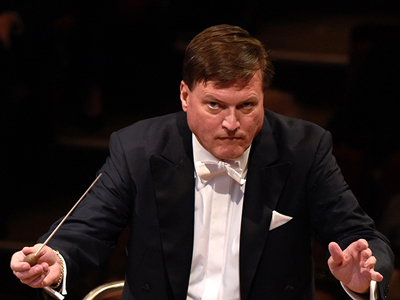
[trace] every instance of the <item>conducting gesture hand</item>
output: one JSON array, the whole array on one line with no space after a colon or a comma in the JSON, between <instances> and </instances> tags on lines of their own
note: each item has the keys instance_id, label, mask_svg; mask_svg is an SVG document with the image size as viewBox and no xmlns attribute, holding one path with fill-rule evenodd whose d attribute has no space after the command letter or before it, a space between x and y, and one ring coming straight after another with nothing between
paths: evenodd
<instances>
[{"instance_id":1,"label":"conducting gesture hand","mask_svg":"<svg viewBox=\"0 0 400 300\"><path fill-rule=\"evenodd\" d=\"M29 254L34 253L38 250L41 245L38 244L33 247L26 247L13 254L11 261L10 266L15 276L19 278L21 282L33 288L41 288L55 284L59 281L60 275L62 271L62 262L52 249L45 245L38 255L38 263L31 267L29 263L24 261L25 256Z\"/></svg>"},{"instance_id":2,"label":"conducting gesture hand","mask_svg":"<svg viewBox=\"0 0 400 300\"><path fill-rule=\"evenodd\" d=\"M383 277L380 273L375 271L374 267L377 261L368 245L368 241L361 239L352 243L343 251L337 243L333 242L329 244L329 249L331 256L328 260L328 266L333 275L347 287L357 293L368 293L371 280L379 282L382 281Z\"/></svg>"}]
</instances>

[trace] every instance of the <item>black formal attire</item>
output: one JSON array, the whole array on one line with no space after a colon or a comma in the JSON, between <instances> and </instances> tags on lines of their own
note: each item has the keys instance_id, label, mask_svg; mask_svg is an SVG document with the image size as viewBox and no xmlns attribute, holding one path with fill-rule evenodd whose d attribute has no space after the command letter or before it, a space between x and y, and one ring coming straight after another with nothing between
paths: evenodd
<instances>
[{"instance_id":1,"label":"black formal attire","mask_svg":"<svg viewBox=\"0 0 400 300\"><path fill-rule=\"evenodd\" d=\"M122 229L129 225L131 235L127 246L128 256L128 266L123 300L140 299L186 299L190 274L193 245L195 179L192 144L192 134L187 124L185 112L181 112L138 122L111 135L110 155L100 171L103 175L95 186L48 244L61 252L67 262L68 274L67 284L72 287L85 272L103 263L116 242ZM384 299L393 268L393 254L385 237L376 230L373 222L363 211L345 181L331 152L332 144L330 133L311 123L281 116L266 110L264 123L261 130L254 140L250 151L242 217L240 247L240 287L242 300L255 299L313 299L314 292L311 241L313 236L325 247L332 241L336 241L343 249L360 238L366 238L377 260L376 269L383 274L384 280L379 285L379 296ZM285 224L273 230L269 230L273 210L294 218Z\"/></svg>"}]
</instances>

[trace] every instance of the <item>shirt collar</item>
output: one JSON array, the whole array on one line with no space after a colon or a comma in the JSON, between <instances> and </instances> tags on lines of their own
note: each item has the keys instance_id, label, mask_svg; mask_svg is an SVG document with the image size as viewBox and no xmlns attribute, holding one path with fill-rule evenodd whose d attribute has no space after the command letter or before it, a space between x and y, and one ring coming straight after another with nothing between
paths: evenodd
<instances>
[{"instance_id":1,"label":"shirt collar","mask_svg":"<svg viewBox=\"0 0 400 300\"><path fill-rule=\"evenodd\" d=\"M215 157L208 151L202 146L194 134L192 133L193 154L195 165L197 161L203 161L201 162L209 161L218 163L220 160ZM241 174L242 178L245 178L247 172L248 160L251 146L249 146L240 157L237 158L232 160L222 160L230 163L233 161L237 163L239 167L234 169Z\"/></svg>"}]
</instances>

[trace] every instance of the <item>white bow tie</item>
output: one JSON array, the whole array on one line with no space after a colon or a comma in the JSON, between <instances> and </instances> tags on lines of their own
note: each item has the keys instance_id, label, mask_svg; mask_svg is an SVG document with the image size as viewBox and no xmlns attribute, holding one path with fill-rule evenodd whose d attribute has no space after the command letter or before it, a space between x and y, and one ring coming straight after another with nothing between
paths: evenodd
<instances>
[{"instance_id":1,"label":"white bow tie","mask_svg":"<svg viewBox=\"0 0 400 300\"><path fill-rule=\"evenodd\" d=\"M201 181L205 184L212 179L222 176L226 174L228 175L237 182L242 186L246 180L242 178L242 176L235 168L240 170L237 163L230 164L230 163L222 161L217 162L209 161L203 162L199 161L195 163L198 175Z\"/></svg>"}]
</instances>

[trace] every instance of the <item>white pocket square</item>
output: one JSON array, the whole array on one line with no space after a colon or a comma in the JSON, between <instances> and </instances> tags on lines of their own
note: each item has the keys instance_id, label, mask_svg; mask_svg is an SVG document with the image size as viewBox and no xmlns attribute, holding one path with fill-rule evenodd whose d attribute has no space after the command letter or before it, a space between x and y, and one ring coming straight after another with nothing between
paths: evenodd
<instances>
[{"instance_id":1,"label":"white pocket square","mask_svg":"<svg viewBox=\"0 0 400 300\"><path fill-rule=\"evenodd\" d=\"M287 216L280 213L274 210L273 210L272 214L272 218L269 229L270 231L282 225L283 225L292 219L294 217Z\"/></svg>"}]
</instances>

